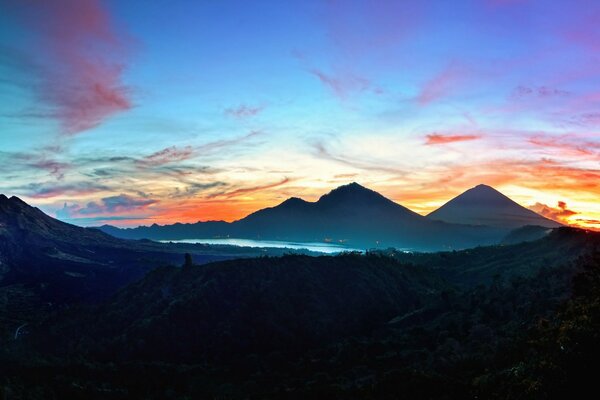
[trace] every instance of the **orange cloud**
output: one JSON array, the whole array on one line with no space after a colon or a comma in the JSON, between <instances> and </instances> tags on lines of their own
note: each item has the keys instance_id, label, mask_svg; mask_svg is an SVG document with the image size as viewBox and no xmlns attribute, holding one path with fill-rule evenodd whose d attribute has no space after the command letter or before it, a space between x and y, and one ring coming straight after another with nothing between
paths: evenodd
<instances>
[{"instance_id":1,"label":"orange cloud","mask_svg":"<svg viewBox=\"0 0 600 400\"><path fill-rule=\"evenodd\" d=\"M578 214L578 212L568 209L566 202L562 201L558 201L556 209L545 204L539 203L539 202L529 207L532 210L545 217L556 221L562 223L570 224L568 219L572 216Z\"/></svg>"},{"instance_id":2,"label":"orange cloud","mask_svg":"<svg viewBox=\"0 0 600 400\"><path fill-rule=\"evenodd\" d=\"M483 137L480 135L447 135L434 133L426 136L426 140L425 145L435 145L453 143L457 142L470 141L480 139Z\"/></svg>"}]
</instances>

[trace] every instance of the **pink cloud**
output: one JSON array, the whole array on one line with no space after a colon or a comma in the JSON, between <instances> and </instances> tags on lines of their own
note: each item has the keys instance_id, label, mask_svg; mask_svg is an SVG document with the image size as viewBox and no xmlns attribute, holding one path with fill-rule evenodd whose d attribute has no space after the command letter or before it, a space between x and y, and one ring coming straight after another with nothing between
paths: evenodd
<instances>
[{"instance_id":1,"label":"pink cloud","mask_svg":"<svg viewBox=\"0 0 600 400\"><path fill-rule=\"evenodd\" d=\"M483 136L479 135L448 135L433 133L435 134L430 134L426 136L426 140L425 145L436 145L453 143L458 142L470 141L479 139Z\"/></svg>"},{"instance_id":2,"label":"pink cloud","mask_svg":"<svg viewBox=\"0 0 600 400\"><path fill-rule=\"evenodd\" d=\"M539 147L553 149L560 151L563 155L578 156L594 156L600 149L600 142L595 142L581 139L572 135L564 135L556 136L540 134L531 136L528 140L529 143Z\"/></svg>"},{"instance_id":3,"label":"pink cloud","mask_svg":"<svg viewBox=\"0 0 600 400\"><path fill-rule=\"evenodd\" d=\"M129 90L122 81L125 53L124 43L112 25L110 16L100 0L55 0L45 1L24 2L12 8L34 34L38 47L34 55L39 58L38 64L44 66L35 70L38 76L39 82L36 86L38 96L50 109L50 114L59 120L64 134L74 135L90 129L100 124L109 117L132 107Z\"/></svg>"},{"instance_id":4,"label":"pink cloud","mask_svg":"<svg viewBox=\"0 0 600 400\"><path fill-rule=\"evenodd\" d=\"M450 94L456 87L460 83L465 79L465 71L455 64L451 64L437 74L425 83L417 97L418 104L427 105L440 99Z\"/></svg>"}]
</instances>

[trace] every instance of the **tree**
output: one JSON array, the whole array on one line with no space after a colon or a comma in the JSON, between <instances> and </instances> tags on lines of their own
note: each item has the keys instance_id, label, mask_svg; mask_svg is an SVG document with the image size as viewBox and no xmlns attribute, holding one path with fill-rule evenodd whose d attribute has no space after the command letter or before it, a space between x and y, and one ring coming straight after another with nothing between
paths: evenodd
<instances>
[{"instance_id":1,"label":"tree","mask_svg":"<svg viewBox=\"0 0 600 400\"><path fill-rule=\"evenodd\" d=\"M193 268L193 259L190 253L186 253L184 257L184 260L183 269L190 269L192 266Z\"/></svg>"}]
</instances>

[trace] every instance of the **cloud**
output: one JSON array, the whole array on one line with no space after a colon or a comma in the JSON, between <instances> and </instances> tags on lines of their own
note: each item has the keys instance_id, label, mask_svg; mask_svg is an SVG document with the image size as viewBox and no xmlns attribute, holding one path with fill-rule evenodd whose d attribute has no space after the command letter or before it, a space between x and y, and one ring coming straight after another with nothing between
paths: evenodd
<instances>
[{"instance_id":1,"label":"cloud","mask_svg":"<svg viewBox=\"0 0 600 400\"><path fill-rule=\"evenodd\" d=\"M145 157L140 161L141 163L156 166L167 164L173 162L182 161L191 158L194 154L194 149L190 146L186 146L182 148L179 148L175 146L172 146L156 152L150 155Z\"/></svg>"},{"instance_id":2,"label":"cloud","mask_svg":"<svg viewBox=\"0 0 600 400\"><path fill-rule=\"evenodd\" d=\"M239 119L247 118L256 116L264 110L264 106L258 106L254 107L243 104L235 108L227 108L224 113L228 116Z\"/></svg>"},{"instance_id":3,"label":"cloud","mask_svg":"<svg viewBox=\"0 0 600 400\"><path fill-rule=\"evenodd\" d=\"M60 180L64 179L65 171L70 168L70 164L53 160L39 160L28 165L34 168L41 169L49 172L53 176Z\"/></svg>"},{"instance_id":4,"label":"cloud","mask_svg":"<svg viewBox=\"0 0 600 400\"><path fill-rule=\"evenodd\" d=\"M406 2L391 0L370 1L366 0L347 1L343 0L328 0L322 2L321 15L324 31L329 42L328 49L330 60L319 57L319 63L326 66L318 69L309 61L311 53L295 48L292 55L304 65L305 70L316 78L340 100L345 101L354 95L369 93L379 95L385 91L371 77L382 75L382 71L395 71L398 63L404 61L401 48L408 37L420 23L424 14L424 8L421 2Z\"/></svg>"},{"instance_id":5,"label":"cloud","mask_svg":"<svg viewBox=\"0 0 600 400\"><path fill-rule=\"evenodd\" d=\"M137 198L124 194L102 198L99 202L89 202L83 207L77 204L68 205L65 203L62 209L56 212L57 217L63 219L68 219L102 215L107 215L137 212L145 211L147 207L157 204L157 200L145 198ZM132 219L129 215L126 219Z\"/></svg>"},{"instance_id":6,"label":"cloud","mask_svg":"<svg viewBox=\"0 0 600 400\"><path fill-rule=\"evenodd\" d=\"M318 158L336 162L340 164L352 167L360 170L382 172L397 175L405 175L407 172L393 167L387 162L383 162L364 160L351 159L344 156L333 154L326 148L325 144L319 141L313 144L315 154Z\"/></svg>"},{"instance_id":7,"label":"cloud","mask_svg":"<svg viewBox=\"0 0 600 400\"><path fill-rule=\"evenodd\" d=\"M428 145L434 145L447 144L451 143L469 141L481 139L483 137L480 135L449 135L433 133L433 134L426 135L426 139L425 144Z\"/></svg>"},{"instance_id":8,"label":"cloud","mask_svg":"<svg viewBox=\"0 0 600 400\"><path fill-rule=\"evenodd\" d=\"M219 140L207 143L203 145L199 146L195 149L197 153L201 155L225 148L230 147L254 138L262 134L262 131L255 131L248 132L250 133L236 138Z\"/></svg>"},{"instance_id":9,"label":"cloud","mask_svg":"<svg viewBox=\"0 0 600 400\"><path fill-rule=\"evenodd\" d=\"M211 189L219 187L227 186L227 183L220 181L215 181L213 182L196 182L186 183L185 189L176 188L174 193L169 197L174 198L188 198L193 197L197 194L205 191Z\"/></svg>"},{"instance_id":10,"label":"cloud","mask_svg":"<svg viewBox=\"0 0 600 400\"><path fill-rule=\"evenodd\" d=\"M575 156L594 156L600 149L600 142L595 142L582 139L572 135L561 135L557 136L541 134L533 135L528 139L528 143L540 147L558 150L562 155Z\"/></svg>"},{"instance_id":11,"label":"cloud","mask_svg":"<svg viewBox=\"0 0 600 400\"><path fill-rule=\"evenodd\" d=\"M68 170L72 168L72 163L61 161L57 159L61 154L62 148L58 146L46 146L39 148L35 148L27 152L4 152L0 151L0 162L1 160L0 170L10 171L11 170L23 173L33 170L38 170L45 171L58 180L62 180Z\"/></svg>"},{"instance_id":12,"label":"cloud","mask_svg":"<svg viewBox=\"0 0 600 400\"><path fill-rule=\"evenodd\" d=\"M445 68L426 82L422 87L420 92L417 97L417 102L421 105L426 105L439 100L448 95L455 89L458 84L465 80L465 73L464 69L455 63L452 63Z\"/></svg>"},{"instance_id":13,"label":"cloud","mask_svg":"<svg viewBox=\"0 0 600 400\"><path fill-rule=\"evenodd\" d=\"M568 209L566 202L562 201L558 201L556 208L538 202L528 208L535 212L547 218L563 223L568 223L568 218L574 215L578 214L578 212Z\"/></svg>"},{"instance_id":14,"label":"cloud","mask_svg":"<svg viewBox=\"0 0 600 400\"><path fill-rule=\"evenodd\" d=\"M380 93L381 89L372 88L371 82L367 79L353 74L330 75L325 73L320 70L314 68L309 70L310 73L318 78L320 82L333 92L335 96L342 100L346 100L351 93L362 92L369 90L371 90L375 93Z\"/></svg>"},{"instance_id":15,"label":"cloud","mask_svg":"<svg viewBox=\"0 0 600 400\"><path fill-rule=\"evenodd\" d=\"M578 218L574 220L578 222L576 223L582 224L586 226L592 225L596 225L600 226L600 220L594 219L586 219Z\"/></svg>"},{"instance_id":16,"label":"cloud","mask_svg":"<svg viewBox=\"0 0 600 400\"><path fill-rule=\"evenodd\" d=\"M57 0L53 1L21 2L8 8L33 34L36 49L31 49L32 64L38 65L34 70L38 81L33 85L39 98L49 109L35 111L42 116L51 116L60 120L63 134L74 135L95 127L111 116L131 108L130 91L122 82L126 53L124 42L115 29L110 17L101 0L80 1L76 0Z\"/></svg>"},{"instance_id":17,"label":"cloud","mask_svg":"<svg viewBox=\"0 0 600 400\"><path fill-rule=\"evenodd\" d=\"M600 127L600 112L586 112L588 113L583 113L576 115L571 118L569 122L575 125L583 126Z\"/></svg>"},{"instance_id":18,"label":"cloud","mask_svg":"<svg viewBox=\"0 0 600 400\"><path fill-rule=\"evenodd\" d=\"M512 92L511 97L515 99L519 99L533 97L541 98L564 97L569 96L570 92L563 90L546 86L525 86L521 85L516 87Z\"/></svg>"},{"instance_id":19,"label":"cloud","mask_svg":"<svg viewBox=\"0 0 600 400\"><path fill-rule=\"evenodd\" d=\"M256 192L262 190L270 189L284 185L290 182L292 180L286 177L278 182L263 185L259 185L248 187L239 188L228 192L215 193L206 197L210 199L218 197L222 197L231 198L250 193Z\"/></svg>"},{"instance_id":20,"label":"cloud","mask_svg":"<svg viewBox=\"0 0 600 400\"><path fill-rule=\"evenodd\" d=\"M88 182L78 182L60 185L57 185L56 182L48 182L44 183L33 183L20 187L16 188L16 191L24 194L27 196L38 199L43 199L61 196L84 196L100 192L109 190L110 188L104 185Z\"/></svg>"}]
</instances>

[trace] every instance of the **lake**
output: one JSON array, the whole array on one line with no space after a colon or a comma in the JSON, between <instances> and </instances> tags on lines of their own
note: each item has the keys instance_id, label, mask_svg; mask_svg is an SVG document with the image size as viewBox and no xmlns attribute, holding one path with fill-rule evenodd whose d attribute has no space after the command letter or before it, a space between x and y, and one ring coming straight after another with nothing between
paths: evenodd
<instances>
[{"instance_id":1,"label":"lake","mask_svg":"<svg viewBox=\"0 0 600 400\"><path fill-rule=\"evenodd\" d=\"M317 242L309 243L279 241L243 239L229 238L223 238L221 239L193 239L171 240L164 240L160 242L169 243L169 242L178 243L197 243L213 245L229 245L245 247L278 248L301 249L306 249L311 251L332 254L347 251L358 251L363 252L363 250L355 249L332 243L321 243Z\"/></svg>"}]
</instances>

